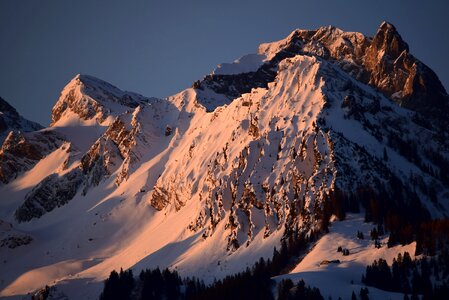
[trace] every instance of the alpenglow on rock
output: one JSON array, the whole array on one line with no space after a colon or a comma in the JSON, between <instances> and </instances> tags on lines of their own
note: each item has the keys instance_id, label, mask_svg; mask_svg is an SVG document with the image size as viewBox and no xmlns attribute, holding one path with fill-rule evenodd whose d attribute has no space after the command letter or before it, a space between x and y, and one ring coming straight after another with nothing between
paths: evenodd
<instances>
[{"instance_id":1,"label":"alpenglow on rock","mask_svg":"<svg viewBox=\"0 0 449 300\"><path fill-rule=\"evenodd\" d=\"M410 54L408 45L402 38L392 24L383 22L373 38L367 37L360 33L352 32L345 32L332 26L324 27L317 30L295 30L285 39L275 43L261 44L258 53L265 56L265 63L255 71L245 73L226 75L216 74L208 75L202 80L194 84L195 88L201 90L207 87L219 94L224 94L228 99L227 103L242 93L247 93L254 87L265 87L268 82L272 81L276 73L272 71L280 60L297 55L307 55L316 56L332 62L359 81L373 86L402 106L419 112L427 116L441 120L449 119L447 114L449 102L448 95L435 73L423 63ZM201 101L208 101L207 97L202 97ZM214 108L214 105L206 104L206 107ZM222 106L222 101L217 102Z\"/></svg>"},{"instance_id":2,"label":"alpenglow on rock","mask_svg":"<svg viewBox=\"0 0 449 300\"><path fill-rule=\"evenodd\" d=\"M45 260L45 266L57 267L60 273L49 271L28 257L8 257L8 269L17 270L25 260L29 272L44 272L46 276L39 277L45 287L46 279L59 282L62 289L85 280L100 280L108 276L112 269L131 268L135 271L156 266L174 268L182 274L210 278L212 273L218 278L250 266L261 257L268 258L281 243L302 236L314 237L326 234L331 220L344 219L347 212L364 212L366 220L385 223L400 220L417 226L426 220L449 217L449 137L445 125L449 111L447 94L434 72L414 57L394 26L383 22L373 38L329 26L313 30L296 30L283 40L260 45L257 53L221 66L189 88L165 99L148 98L124 91L91 76L77 75L64 89L53 110L51 127L35 132L20 134L13 132L5 143L0 152L0 161L8 166L0 177L5 184L1 191L9 200L0 202L0 218L27 232L33 226L29 248L32 253L51 253ZM82 292L66 288L76 298L83 298ZM15 161L26 162L26 167L14 169ZM10 283L15 275L6 271ZM21 290L18 283L13 290Z\"/></svg>"},{"instance_id":3,"label":"alpenglow on rock","mask_svg":"<svg viewBox=\"0 0 449 300\"><path fill-rule=\"evenodd\" d=\"M75 114L82 120L96 119L100 124L111 115L116 115L122 113L127 108L135 108L140 104L146 102L146 98L135 93L125 92L106 82L91 76L77 74L62 91L59 99L52 110L52 123L53 127L64 115Z\"/></svg>"}]
</instances>

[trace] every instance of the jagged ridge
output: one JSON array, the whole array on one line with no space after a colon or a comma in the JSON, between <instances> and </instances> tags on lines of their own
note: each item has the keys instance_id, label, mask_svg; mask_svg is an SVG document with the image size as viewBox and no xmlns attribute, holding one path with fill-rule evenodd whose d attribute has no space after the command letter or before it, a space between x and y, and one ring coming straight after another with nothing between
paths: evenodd
<instances>
[{"instance_id":1,"label":"jagged ridge","mask_svg":"<svg viewBox=\"0 0 449 300\"><path fill-rule=\"evenodd\" d=\"M408 53L408 47L389 23L383 23L373 40L358 33L346 33L334 27L324 27L314 31L297 30L280 42L261 45L258 53L267 59L256 71L240 74L213 74L186 90L165 100L147 99L120 102L125 93L101 82L77 76L64 90L54 110L54 127L73 126L72 118L99 130L93 142L82 151L67 135L65 142L70 143L68 159L27 192L25 203L15 204L15 216L20 221L83 227L97 237L88 240L106 252L108 257L88 270L89 277L105 277L113 266L142 268L152 264L165 264L186 273L198 271L205 276L210 273L223 274L239 267L264 255L283 238L326 230L331 213L343 218L345 212L366 209L369 218L379 221L385 216L370 215L378 212L369 206L379 202L392 213L402 210L404 219L446 218L448 213L449 183L445 170L449 163L448 144L439 122L427 124L432 114L422 106L413 107L405 102L419 103L421 96L431 98L432 94L421 94L414 88L404 97L405 82L430 74L421 67L414 73L397 66L398 57L405 57L413 65L421 64ZM67 239L74 245L87 238L71 231L74 236ZM123 239L124 243L116 246L104 240L104 236L114 236L113 242ZM59 233L49 240L59 247L62 237ZM434 108L438 115L446 115L445 104ZM58 216L69 211L72 218L62 221ZM436 86L445 101L445 92L438 80ZM60 261L73 258L64 253L59 256ZM81 250L72 249L76 256L86 254Z\"/></svg>"}]
</instances>

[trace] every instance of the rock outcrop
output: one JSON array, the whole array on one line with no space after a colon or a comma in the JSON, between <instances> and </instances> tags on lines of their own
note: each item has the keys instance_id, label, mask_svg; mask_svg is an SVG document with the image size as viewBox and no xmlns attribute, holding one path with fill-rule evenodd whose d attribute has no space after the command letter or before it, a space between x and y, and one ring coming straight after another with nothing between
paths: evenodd
<instances>
[{"instance_id":1,"label":"rock outcrop","mask_svg":"<svg viewBox=\"0 0 449 300\"><path fill-rule=\"evenodd\" d=\"M383 22L373 38L367 37L360 33L354 32L345 32L333 26L322 27L317 30L295 30L285 39L277 42L262 44L259 48L259 53L266 56L265 62L257 71L239 74L227 75L213 74L205 76L203 80L195 82L194 88L200 90L208 89L218 94L225 95L228 100L213 100L206 92L204 97L199 92L199 103L204 105L209 112L221 105L227 104L235 98L257 87L266 87L268 83L273 81L279 62L286 58L304 54L319 57L334 63L357 80L371 85L404 107L415 111L426 117L435 118L444 123L449 117L447 113L449 105L449 97L445 89L436 75L430 68L410 54L408 45L402 38L394 26L387 22Z\"/></svg>"},{"instance_id":2,"label":"rock outcrop","mask_svg":"<svg viewBox=\"0 0 449 300\"><path fill-rule=\"evenodd\" d=\"M52 210L67 203L74 197L83 182L83 177L80 169L75 169L61 176L57 174L53 174L47 177L34 188L31 192L26 195L24 203L16 210L15 215L16 219L20 222L28 221L34 218L39 217Z\"/></svg>"},{"instance_id":3,"label":"rock outcrop","mask_svg":"<svg viewBox=\"0 0 449 300\"><path fill-rule=\"evenodd\" d=\"M14 130L24 132L29 132L39 130L43 128L40 124L30 121L22 117L10 104L0 97L0 145L1 145L10 132Z\"/></svg>"},{"instance_id":4,"label":"rock outcrop","mask_svg":"<svg viewBox=\"0 0 449 300\"><path fill-rule=\"evenodd\" d=\"M0 150L0 182L7 183L16 178L20 174L30 169L44 157L62 145L64 141L62 137L51 131L44 131L26 133L18 131L11 131L5 140Z\"/></svg>"},{"instance_id":5,"label":"rock outcrop","mask_svg":"<svg viewBox=\"0 0 449 300\"><path fill-rule=\"evenodd\" d=\"M52 126L56 125L64 115L67 116L74 114L82 120L89 120L93 119L100 123L104 122L109 116L116 116L124 112L128 109L136 108L139 104L147 102L148 98L142 96L134 93L123 91L112 85L104 81L91 76L79 74L69 82L62 92L59 99L52 110Z\"/></svg>"}]
</instances>

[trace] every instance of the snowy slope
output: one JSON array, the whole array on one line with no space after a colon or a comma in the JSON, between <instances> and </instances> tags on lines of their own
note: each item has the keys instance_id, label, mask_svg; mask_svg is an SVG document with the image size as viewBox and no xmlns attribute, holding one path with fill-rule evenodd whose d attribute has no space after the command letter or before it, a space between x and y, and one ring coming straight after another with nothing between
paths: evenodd
<instances>
[{"instance_id":1,"label":"snowy slope","mask_svg":"<svg viewBox=\"0 0 449 300\"><path fill-rule=\"evenodd\" d=\"M137 107L139 104L147 102L148 99L140 95L129 92L125 92L106 82L91 76L78 74L69 82L63 90L57 102L52 110L52 126L64 126L67 122L72 123L72 114L76 114L81 120L96 120L99 124L109 120L108 117L115 116L124 112L128 109Z\"/></svg>"},{"instance_id":2,"label":"snowy slope","mask_svg":"<svg viewBox=\"0 0 449 300\"><path fill-rule=\"evenodd\" d=\"M248 54L236 60L232 63L223 63L217 66L217 67L213 72L213 74L222 75L232 75L257 71L266 59L266 56L261 54Z\"/></svg>"},{"instance_id":3,"label":"snowy slope","mask_svg":"<svg viewBox=\"0 0 449 300\"><path fill-rule=\"evenodd\" d=\"M158 266L176 269L183 275L195 275L209 282L250 266L261 257L270 257L282 238L295 230L306 234L323 228L323 212L335 190L354 194L362 188L371 192L381 190L392 192L399 187L404 198L419 197L424 212L435 218L448 216L449 187L442 174L444 166L431 156L440 152L439 160L449 159L447 143L436 138L442 133L438 123L428 126L418 119L421 111L402 107L379 87L360 78L368 70L360 53L372 46L371 39L357 33L346 33L333 27L324 27L315 31L295 31L283 41L261 45L257 58L251 56L221 67L194 86L166 99L146 98L120 89L91 76L77 75L64 89L53 110L52 127L25 136L26 145L36 145L35 139L44 133L57 138L51 148L13 175L9 184L0 186L0 217L3 235L27 236L32 240L16 248L0 247L0 258L7 272L0 273L0 296L19 296L49 284L56 284L59 290L74 299L96 299L102 287L102 281L113 269L132 268L136 274L142 269ZM308 284L319 284L315 275L354 280L354 285L360 284L359 272L378 255L394 256L404 249L372 250L368 241L356 241L345 228L369 228L354 215L347 223L334 222L330 234L323 237L311 252L289 276L306 278ZM337 266L317 267L316 262L335 254L333 240L350 245L353 250L360 249L350 260ZM345 297L352 292L351 286L344 285L338 293ZM413 151L404 151L403 144L416 145ZM340 275L345 266L352 271L346 276ZM10 156L22 160L22 153L17 151Z\"/></svg>"},{"instance_id":4,"label":"snowy slope","mask_svg":"<svg viewBox=\"0 0 449 300\"><path fill-rule=\"evenodd\" d=\"M295 282L302 279L309 285L319 288L322 295L325 299L332 297L332 299L350 299L353 291L358 295L361 288L366 287L361 281L362 276L365 272L366 266L372 264L375 259L383 258L391 265L393 258L397 258L398 253L408 252L413 257L416 246L414 242L410 245L387 248L386 244L388 240L387 236L380 240L382 247L377 249L374 245L374 241L370 240L370 231L376 226L369 223L364 223L364 217L359 215L351 215L344 221L334 221L330 229L330 233L326 235L317 242L312 249L296 267L288 274L276 277L277 282L282 279L289 278ZM369 299L403 299L404 295L398 293L386 292L369 286ZM336 252L339 246L348 249L350 254L344 257L341 252ZM365 239L362 240L357 238L357 231L363 232ZM326 261L340 260L340 263L322 264Z\"/></svg>"}]
</instances>

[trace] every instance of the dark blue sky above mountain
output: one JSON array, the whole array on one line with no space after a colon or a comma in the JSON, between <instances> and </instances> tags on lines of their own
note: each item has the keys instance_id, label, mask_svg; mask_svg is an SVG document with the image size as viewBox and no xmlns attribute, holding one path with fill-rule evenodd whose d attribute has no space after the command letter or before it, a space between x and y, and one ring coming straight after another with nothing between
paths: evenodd
<instances>
[{"instance_id":1,"label":"dark blue sky above mountain","mask_svg":"<svg viewBox=\"0 0 449 300\"><path fill-rule=\"evenodd\" d=\"M211 71L221 62L230 62L246 53L254 53L260 43L282 39L296 28L313 29L326 25L333 25L348 31L357 31L373 36L383 19L393 23L410 47L411 52L435 71L445 87L449 88L449 20L447 16L449 1L373 1L369 3L360 0L340 1L331 0L315 1L260 0L256 1L207 1L203 0L183 1L175 0L155 1L95 1L23 0L23 1L0 1L0 96L7 100L24 116L45 125L49 123L51 110L65 84L78 73L94 75L124 89L141 93L146 96L164 97L182 90Z\"/></svg>"}]
</instances>

